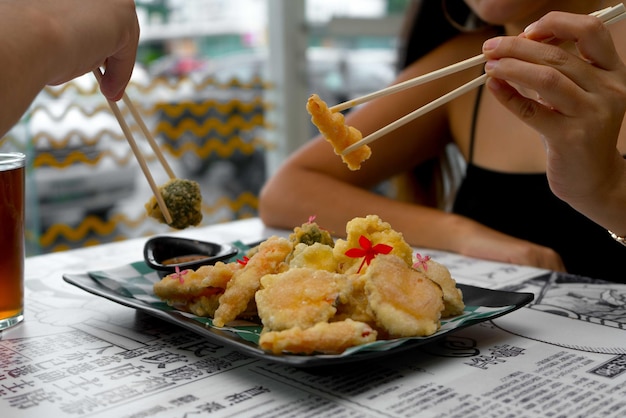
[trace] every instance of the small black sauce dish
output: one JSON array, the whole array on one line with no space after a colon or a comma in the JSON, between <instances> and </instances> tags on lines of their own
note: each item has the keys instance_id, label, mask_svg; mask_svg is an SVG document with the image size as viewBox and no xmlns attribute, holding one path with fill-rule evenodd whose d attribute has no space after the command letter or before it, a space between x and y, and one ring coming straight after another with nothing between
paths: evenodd
<instances>
[{"instance_id":1,"label":"small black sauce dish","mask_svg":"<svg viewBox=\"0 0 626 418\"><path fill-rule=\"evenodd\" d=\"M156 236L148 240L144 246L144 259L148 266L153 269L158 271L160 277L164 277L175 272L177 267L180 271L188 269L195 270L204 265L212 265L219 261L223 261L237 255L239 251L235 246L224 244L220 244L184 238L167 236Z\"/></svg>"}]
</instances>

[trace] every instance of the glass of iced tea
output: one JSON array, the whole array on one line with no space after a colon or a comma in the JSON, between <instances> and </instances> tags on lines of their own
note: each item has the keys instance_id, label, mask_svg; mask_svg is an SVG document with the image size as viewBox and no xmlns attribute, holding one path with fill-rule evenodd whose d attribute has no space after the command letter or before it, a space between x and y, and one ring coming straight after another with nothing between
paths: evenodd
<instances>
[{"instance_id":1,"label":"glass of iced tea","mask_svg":"<svg viewBox=\"0 0 626 418\"><path fill-rule=\"evenodd\" d=\"M20 153L0 153L0 331L19 323L23 320L24 299L24 259L25 255L24 244L24 222L25 162L25 155Z\"/></svg>"}]
</instances>

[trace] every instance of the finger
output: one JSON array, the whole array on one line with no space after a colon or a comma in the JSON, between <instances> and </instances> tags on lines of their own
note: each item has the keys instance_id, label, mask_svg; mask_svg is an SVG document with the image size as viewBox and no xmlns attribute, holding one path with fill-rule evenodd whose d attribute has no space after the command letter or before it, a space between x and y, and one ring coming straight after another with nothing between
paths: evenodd
<instances>
[{"instance_id":1,"label":"finger","mask_svg":"<svg viewBox=\"0 0 626 418\"><path fill-rule=\"evenodd\" d=\"M105 64L105 71L101 83L101 93L110 100L116 101L122 98L124 91L130 80L135 63L138 46L139 34L139 26L136 17L129 27L128 35L121 45L119 50L107 58Z\"/></svg>"},{"instance_id":2,"label":"finger","mask_svg":"<svg viewBox=\"0 0 626 418\"><path fill-rule=\"evenodd\" d=\"M579 52L584 59L604 69L614 69L621 64L609 31L605 24L597 17L586 15L581 15L559 12L551 12L528 27L523 34L525 38L538 41L544 41L550 39L557 39L563 42L570 41L576 43Z\"/></svg>"},{"instance_id":3,"label":"finger","mask_svg":"<svg viewBox=\"0 0 626 418\"><path fill-rule=\"evenodd\" d=\"M105 63L105 70L100 85L101 92L107 99L116 101L121 99L132 75L135 60L122 60L110 56Z\"/></svg>"},{"instance_id":4,"label":"finger","mask_svg":"<svg viewBox=\"0 0 626 418\"><path fill-rule=\"evenodd\" d=\"M550 137L558 136L563 126L557 119L567 118L567 116L561 114L555 110L544 105L534 100L524 97L513 87L503 80L497 79L489 78L486 84L491 92L501 104L524 122L534 129L540 132L545 136Z\"/></svg>"},{"instance_id":5,"label":"finger","mask_svg":"<svg viewBox=\"0 0 626 418\"><path fill-rule=\"evenodd\" d=\"M581 108L588 100L585 87L592 86L580 86L569 77L577 78L574 76L568 76L555 68L548 65L541 65L509 58L505 58L495 61L488 61L485 67L486 74L490 77L512 83L523 91L527 91L526 95L529 96L532 91L540 97L530 97L530 99L539 100L548 107L565 115L575 116L586 110ZM578 78L584 80L584 76ZM587 84L583 80L581 84Z\"/></svg>"},{"instance_id":6,"label":"finger","mask_svg":"<svg viewBox=\"0 0 626 418\"><path fill-rule=\"evenodd\" d=\"M518 37L502 37L492 42L486 42L483 51L488 60L497 60L505 58L513 58L522 62L536 64L545 68L524 67L524 71L516 71L519 75L524 76L528 79L539 79L539 75L535 75L535 71L542 71L541 75L546 83L558 75L546 67L554 68L586 91L590 91L597 88L596 80L588 74L595 68L590 66L589 62L559 46L542 43ZM499 74L488 74L493 77L502 78ZM517 74L509 74L511 78ZM509 64L509 68L516 68Z\"/></svg>"}]
</instances>

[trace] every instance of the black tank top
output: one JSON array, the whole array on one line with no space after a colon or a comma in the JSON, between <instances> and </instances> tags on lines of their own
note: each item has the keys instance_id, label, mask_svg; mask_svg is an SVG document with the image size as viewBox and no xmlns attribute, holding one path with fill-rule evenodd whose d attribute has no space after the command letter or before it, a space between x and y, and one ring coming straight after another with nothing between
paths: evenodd
<instances>
[{"instance_id":1,"label":"black tank top","mask_svg":"<svg viewBox=\"0 0 626 418\"><path fill-rule=\"evenodd\" d=\"M501 232L554 249L562 258L566 268L569 273L621 283L626 283L626 248L612 239L606 230L579 213L557 197L551 192L545 173L533 174L506 173L485 169L472 164L475 138L475 128L482 87L477 94L471 131L469 155L465 176L458 190L453 207L453 212L470 218Z\"/></svg>"}]
</instances>

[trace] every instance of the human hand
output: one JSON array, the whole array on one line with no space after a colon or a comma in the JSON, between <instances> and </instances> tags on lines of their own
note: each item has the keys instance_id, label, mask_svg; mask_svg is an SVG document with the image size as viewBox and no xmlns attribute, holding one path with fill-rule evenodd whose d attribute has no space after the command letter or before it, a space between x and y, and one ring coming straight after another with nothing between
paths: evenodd
<instances>
[{"instance_id":1,"label":"human hand","mask_svg":"<svg viewBox=\"0 0 626 418\"><path fill-rule=\"evenodd\" d=\"M59 84L91 71L101 66L105 67L104 75L101 81L100 88L105 97L111 100L118 100L122 97L124 90L130 79L135 64L139 30L134 0L57 0L53 2L46 0L30 0L25 4L37 9L47 16L55 31L58 42L49 42L54 54L52 62L54 66L50 73L48 84Z\"/></svg>"},{"instance_id":2,"label":"human hand","mask_svg":"<svg viewBox=\"0 0 626 418\"><path fill-rule=\"evenodd\" d=\"M456 217L454 229L457 231L448 235L453 241L448 243L451 250L466 256L507 263L530 266L547 269L554 271L566 271L561 258L553 249L524 240L513 237L487 227L477 222L461 217Z\"/></svg>"},{"instance_id":3,"label":"human hand","mask_svg":"<svg viewBox=\"0 0 626 418\"><path fill-rule=\"evenodd\" d=\"M547 157L547 173L552 191L559 197L585 213L590 202L602 202L624 177L624 161L615 147L626 109L626 68L618 56L608 29L595 17L557 12L552 12L533 24L521 36L493 38L485 43L484 52L488 60L485 69L491 79L487 85L498 100L527 124L538 131L545 142Z\"/></svg>"}]
</instances>

